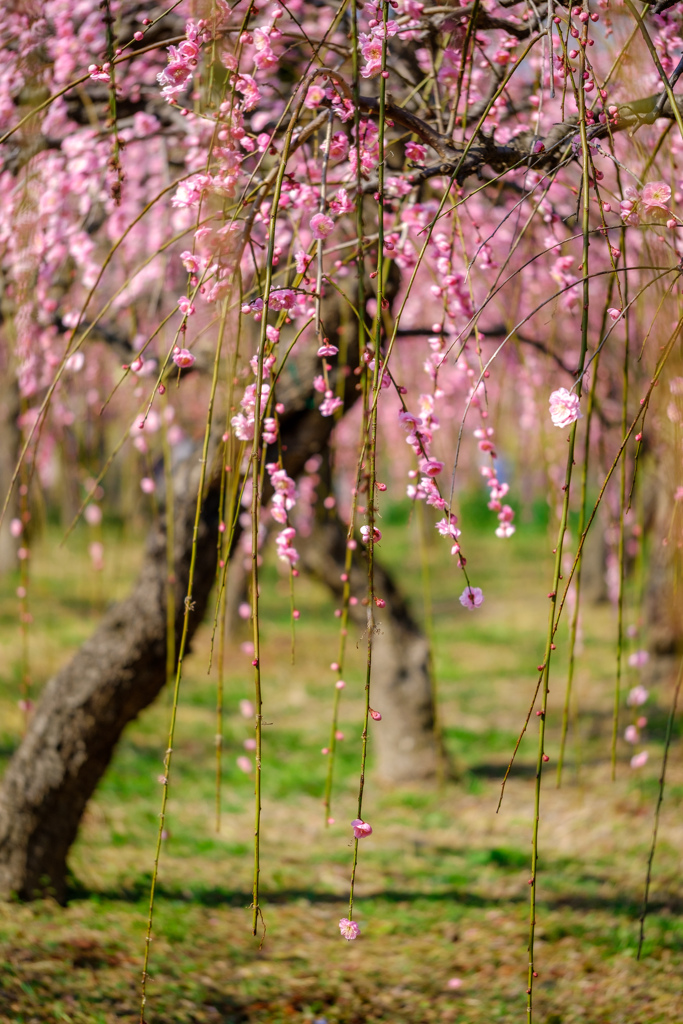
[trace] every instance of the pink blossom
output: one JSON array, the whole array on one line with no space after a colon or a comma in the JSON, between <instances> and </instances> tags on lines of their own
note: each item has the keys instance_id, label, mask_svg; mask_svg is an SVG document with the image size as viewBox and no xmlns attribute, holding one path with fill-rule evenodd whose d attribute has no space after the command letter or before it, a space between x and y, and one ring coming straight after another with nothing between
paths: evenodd
<instances>
[{"instance_id":1,"label":"pink blossom","mask_svg":"<svg viewBox=\"0 0 683 1024\"><path fill-rule=\"evenodd\" d=\"M460 989L463 985L463 979L456 977L454 977L449 979L447 983L447 987L452 990L456 990Z\"/></svg>"},{"instance_id":2,"label":"pink blossom","mask_svg":"<svg viewBox=\"0 0 683 1024\"><path fill-rule=\"evenodd\" d=\"M345 133L340 131L333 134L330 141L329 152L330 159L335 160L339 160L343 159L347 156L349 149L349 140ZM326 142L323 142L321 147L325 152L326 148Z\"/></svg>"},{"instance_id":3,"label":"pink blossom","mask_svg":"<svg viewBox=\"0 0 683 1024\"><path fill-rule=\"evenodd\" d=\"M21 520L17 518L12 518L10 525L10 532L12 537L17 538L22 535L23 529L23 525Z\"/></svg>"},{"instance_id":4,"label":"pink blossom","mask_svg":"<svg viewBox=\"0 0 683 1024\"><path fill-rule=\"evenodd\" d=\"M248 441L253 439L254 435L254 416L247 417L240 413L231 418L231 425L237 439L243 441Z\"/></svg>"},{"instance_id":5,"label":"pink blossom","mask_svg":"<svg viewBox=\"0 0 683 1024\"><path fill-rule=\"evenodd\" d=\"M78 372L83 368L85 361L85 357L83 352L75 352L66 359L65 368L73 372Z\"/></svg>"},{"instance_id":6,"label":"pink blossom","mask_svg":"<svg viewBox=\"0 0 683 1024\"><path fill-rule=\"evenodd\" d=\"M190 299L185 296L181 296L178 300L178 306L181 312L184 316L188 316L192 315L195 311L195 307L191 303Z\"/></svg>"},{"instance_id":7,"label":"pink blossom","mask_svg":"<svg viewBox=\"0 0 683 1024\"><path fill-rule=\"evenodd\" d=\"M631 689L627 698L627 705L631 707L635 707L643 705L648 700L649 693L641 684Z\"/></svg>"},{"instance_id":8,"label":"pink blossom","mask_svg":"<svg viewBox=\"0 0 683 1024\"><path fill-rule=\"evenodd\" d=\"M639 208L641 201L641 194L632 186L627 186L624 191L626 199L620 202L620 211L623 221L636 227L640 222Z\"/></svg>"},{"instance_id":9,"label":"pink blossom","mask_svg":"<svg viewBox=\"0 0 683 1024\"><path fill-rule=\"evenodd\" d=\"M201 266L199 258L194 253L190 253L187 248L184 253L180 253L180 258L187 273L199 273Z\"/></svg>"},{"instance_id":10,"label":"pink blossom","mask_svg":"<svg viewBox=\"0 0 683 1024\"><path fill-rule=\"evenodd\" d=\"M242 699L239 703L240 714L245 718L249 719L254 717L255 713L255 708L252 702L246 699Z\"/></svg>"},{"instance_id":11,"label":"pink blossom","mask_svg":"<svg viewBox=\"0 0 683 1024\"><path fill-rule=\"evenodd\" d=\"M369 542L370 534L370 525L365 525L360 528L362 542L367 544ZM374 544L381 540L382 535L381 532L377 527L373 527L372 533Z\"/></svg>"},{"instance_id":12,"label":"pink blossom","mask_svg":"<svg viewBox=\"0 0 683 1024\"><path fill-rule=\"evenodd\" d=\"M645 650L640 650L632 653L629 657L628 662L629 666L639 668L644 666L649 660L649 653Z\"/></svg>"},{"instance_id":13,"label":"pink blossom","mask_svg":"<svg viewBox=\"0 0 683 1024\"><path fill-rule=\"evenodd\" d=\"M241 771L247 774L251 773L252 769L252 763L249 757L244 755L240 755L236 760L236 764Z\"/></svg>"},{"instance_id":14,"label":"pink blossom","mask_svg":"<svg viewBox=\"0 0 683 1024\"><path fill-rule=\"evenodd\" d=\"M156 485L153 479L147 477L141 478L140 484L141 490L146 494L150 494L154 493L156 489Z\"/></svg>"},{"instance_id":15,"label":"pink blossom","mask_svg":"<svg viewBox=\"0 0 683 1024\"><path fill-rule=\"evenodd\" d=\"M563 387L551 393L549 401L551 419L554 425L561 428L565 428L576 421L581 415L579 407L579 397L575 394Z\"/></svg>"},{"instance_id":16,"label":"pink blossom","mask_svg":"<svg viewBox=\"0 0 683 1024\"><path fill-rule=\"evenodd\" d=\"M456 525L457 521L457 517L451 514L449 518L445 517L436 523L436 528L441 536L457 539L461 535L461 531Z\"/></svg>"},{"instance_id":17,"label":"pink blossom","mask_svg":"<svg viewBox=\"0 0 683 1024\"><path fill-rule=\"evenodd\" d=\"M332 231L334 227L334 222L332 218L322 213L316 213L311 218L309 224L314 238L324 240Z\"/></svg>"},{"instance_id":18,"label":"pink blossom","mask_svg":"<svg viewBox=\"0 0 683 1024\"><path fill-rule=\"evenodd\" d=\"M95 81L100 81L108 83L111 81L110 75L108 70L95 64L88 65L88 70L90 78ZM107 69L110 65L106 65Z\"/></svg>"},{"instance_id":19,"label":"pink blossom","mask_svg":"<svg viewBox=\"0 0 683 1024\"><path fill-rule=\"evenodd\" d=\"M636 769L643 767L647 763L648 759L648 751L644 750L631 757L630 764L631 768Z\"/></svg>"},{"instance_id":20,"label":"pink blossom","mask_svg":"<svg viewBox=\"0 0 683 1024\"><path fill-rule=\"evenodd\" d=\"M645 185L642 192L642 200L643 206L649 209L657 208L666 210L671 197L671 188L663 181L655 181Z\"/></svg>"},{"instance_id":21,"label":"pink blossom","mask_svg":"<svg viewBox=\"0 0 683 1024\"><path fill-rule=\"evenodd\" d=\"M259 27L254 30L254 43L255 47L254 62L255 66L260 70L264 70L277 65L278 60L272 50L269 38L265 31Z\"/></svg>"},{"instance_id":22,"label":"pink blossom","mask_svg":"<svg viewBox=\"0 0 683 1024\"><path fill-rule=\"evenodd\" d=\"M296 531L291 527L287 527L278 534L275 539L276 547L278 556L281 560L286 561L293 566L299 559L298 551L292 546L291 542L296 534Z\"/></svg>"},{"instance_id":23,"label":"pink blossom","mask_svg":"<svg viewBox=\"0 0 683 1024\"><path fill-rule=\"evenodd\" d=\"M406 410L406 411L399 411L399 421L403 427L409 431L413 431L423 424L421 418Z\"/></svg>"},{"instance_id":24,"label":"pink blossom","mask_svg":"<svg viewBox=\"0 0 683 1024\"><path fill-rule=\"evenodd\" d=\"M353 829L354 835L357 839L363 838L369 836L373 830L369 823L366 822L359 818L352 820L351 825Z\"/></svg>"},{"instance_id":25,"label":"pink blossom","mask_svg":"<svg viewBox=\"0 0 683 1024\"><path fill-rule=\"evenodd\" d=\"M317 355L322 358L323 357L334 356L339 352L338 347L329 343L328 339L324 339L324 344L319 347L317 351Z\"/></svg>"},{"instance_id":26,"label":"pink blossom","mask_svg":"<svg viewBox=\"0 0 683 1024\"><path fill-rule=\"evenodd\" d=\"M84 511L84 517L87 523L92 526L96 526L100 524L103 516L101 507L95 504L89 504Z\"/></svg>"},{"instance_id":27,"label":"pink blossom","mask_svg":"<svg viewBox=\"0 0 683 1024\"><path fill-rule=\"evenodd\" d=\"M405 152L408 159L417 162L423 161L426 157L427 147L422 144L410 141L405 144Z\"/></svg>"},{"instance_id":28,"label":"pink blossom","mask_svg":"<svg viewBox=\"0 0 683 1024\"><path fill-rule=\"evenodd\" d=\"M494 532L496 536L502 539L506 539L512 536L516 531L516 527L509 522L501 522Z\"/></svg>"},{"instance_id":29,"label":"pink blossom","mask_svg":"<svg viewBox=\"0 0 683 1024\"><path fill-rule=\"evenodd\" d=\"M635 724L631 724L626 727L624 734L625 741L631 744L637 743L639 739L639 733L638 729Z\"/></svg>"},{"instance_id":30,"label":"pink blossom","mask_svg":"<svg viewBox=\"0 0 683 1024\"><path fill-rule=\"evenodd\" d=\"M430 458L422 461L420 465L420 470L428 476L430 477L434 477L438 475L443 471L444 463L438 460Z\"/></svg>"},{"instance_id":31,"label":"pink blossom","mask_svg":"<svg viewBox=\"0 0 683 1024\"><path fill-rule=\"evenodd\" d=\"M354 922L346 918L342 918L339 922L339 926L342 937L349 941L355 940L360 933L359 926Z\"/></svg>"},{"instance_id":32,"label":"pink blossom","mask_svg":"<svg viewBox=\"0 0 683 1024\"><path fill-rule=\"evenodd\" d=\"M102 543L98 541L93 541L88 548L94 571L102 571L104 568L104 547Z\"/></svg>"},{"instance_id":33,"label":"pink blossom","mask_svg":"<svg viewBox=\"0 0 683 1024\"><path fill-rule=\"evenodd\" d=\"M345 188L339 188L330 202L330 208L337 216L351 212L354 208L354 204Z\"/></svg>"},{"instance_id":34,"label":"pink blossom","mask_svg":"<svg viewBox=\"0 0 683 1024\"><path fill-rule=\"evenodd\" d=\"M296 295L294 291L290 289L279 289L272 292L269 297L268 304L269 308L274 311L279 311L284 309L289 310L294 306L296 299ZM263 300L256 300L252 305L259 301L261 302L261 308L263 308Z\"/></svg>"},{"instance_id":35,"label":"pink blossom","mask_svg":"<svg viewBox=\"0 0 683 1024\"><path fill-rule=\"evenodd\" d=\"M298 274L305 274L308 267L313 257L302 250L298 250L294 255L295 267Z\"/></svg>"},{"instance_id":36,"label":"pink blossom","mask_svg":"<svg viewBox=\"0 0 683 1024\"><path fill-rule=\"evenodd\" d=\"M614 321L618 320L622 314L622 310L612 307L607 309L607 313L610 318Z\"/></svg>"},{"instance_id":37,"label":"pink blossom","mask_svg":"<svg viewBox=\"0 0 683 1024\"><path fill-rule=\"evenodd\" d=\"M461 604L467 609L472 610L480 606L484 602L484 597L481 588L475 587L466 587L459 599Z\"/></svg>"},{"instance_id":38,"label":"pink blossom","mask_svg":"<svg viewBox=\"0 0 683 1024\"><path fill-rule=\"evenodd\" d=\"M325 391L325 397L319 408L320 414L324 417L332 416L336 410L343 407L343 400L339 397L335 397L332 391Z\"/></svg>"},{"instance_id":39,"label":"pink blossom","mask_svg":"<svg viewBox=\"0 0 683 1024\"><path fill-rule=\"evenodd\" d=\"M370 717L375 721L381 721L382 717L381 713L377 711L370 708L369 711Z\"/></svg>"},{"instance_id":40,"label":"pink blossom","mask_svg":"<svg viewBox=\"0 0 683 1024\"><path fill-rule=\"evenodd\" d=\"M325 98L325 90L319 85L315 83L309 87L304 100L304 105L310 109L316 109Z\"/></svg>"},{"instance_id":41,"label":"pink blossom","mask_svg":"<svg viewBox=\"0 0 683 1024\"><path fill-rule=\"evenodd\" d=\"M195 363L195 357L188 349L176 347L174 350L172 358L174 363L180 368L189 368Z\"/></svg>"},{"instance_id":42,"label":"pink blossom","mask_svg":"<svg viewBox=\"0 0 683 1024\"><path fill-rule=\"evenodd\" d=\"M373 77L381 72L382 66L382 40L376 34L362 34L360 35L361 45L361 52L367 63L361 70L362 76L366 78Z\"/></svg>"}]
</instances>

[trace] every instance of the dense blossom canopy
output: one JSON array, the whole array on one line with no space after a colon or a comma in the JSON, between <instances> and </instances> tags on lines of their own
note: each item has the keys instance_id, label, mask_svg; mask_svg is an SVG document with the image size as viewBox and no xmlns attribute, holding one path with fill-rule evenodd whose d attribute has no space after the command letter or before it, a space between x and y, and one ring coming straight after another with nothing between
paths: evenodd
<instances>
[{"instance_id":1,"label":"dense blossom canopy","mask_svg":"<svg viewBox=\"0 0 683 1024\"><path fill-rule=\"evenodd\" d=\"M434 509L432 522L459 575L460 605L478 614L485 597L466 558L467 524L457 506L461 476L473 473L485 484L492 528L503 543L514 536L518 496L548 481L560 528L547 649L540 670L545 694L559 615L574 593L560 590L577 430L586 430L585 454L597 451L603 479L615 455L637 457L650 398L682 324L679 297L683 119L672 90L680 73L681 13L665 0L641 16L629 0L570 5L506 0L469 3L219 0L147 6L122 0L9 4L0 29L0 191L3 197L0 235L5 361L18 383L24 466L50 487L65 440L104 420L140 455L140 489L155 501L154 459L200 436L208 416L207 451L220 361L229 361L226 422L219 433L225 476L223 570L238 530L255 566L267 528L273 527L277 555L294 581L300 559L296 536L310 530L321 456L308 459L299 477L283 460L282 423L307 406L333 427L335 477L324 508L338 508L348 525L347 558L362 544L369 567L368 638L383 597L374 593L372 563L383 533L375 521L386 478L399 496ZM257 575L249 607L256 638L245 648L257 676L257 762L261 754ZM103 492L89 472L83 475L87 523L97 526ZM606 497L615 521L626 506L624 482ZM672 380L668 422L681 422L679 378ZM361 816L362 781L355 839L373 832ZM20 537L29 516L26 503L11 528ZM342 937L355 940L359 926L343 917ZM640 741L639 718L625 730L628 744ZM102 544L91 545L93 566L102 567ZM636 686L628 700L636 708L648 695ZM351 600L346 569L343 622ZM630 763L641 768L648 756L641 750ZM623 560L611 588L623 584Z\"/></svg>"}]
</instances>

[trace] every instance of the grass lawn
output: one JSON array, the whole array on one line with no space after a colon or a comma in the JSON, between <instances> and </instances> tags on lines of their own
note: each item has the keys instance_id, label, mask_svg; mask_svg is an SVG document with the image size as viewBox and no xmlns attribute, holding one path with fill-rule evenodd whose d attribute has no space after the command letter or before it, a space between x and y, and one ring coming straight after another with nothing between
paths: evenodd
<instances>
[{"instance_id":1,"label":"grass lawn","mask_svg":"<svg viewBox=\"0 0 683 1024\"><path fill-rule=\"evenodd\" d=\"M290 665L289 587L270 560L265 567L263 671L266 727L263 768L262 879L266 936L261 948L250 932L253 779L235 764L252 727L239 713L239 701L251 695L251 661L239 648L248 635L238 627L227 648L224 779L220 828L214 828L216 670L207 676L208 626L201 629L183 681L153 939L146 1020L151 1024L222 1023L526 1022L526 951L537 719L533 716L499 814L496 808L503 773L528 708L544 646L552 547L541 527L529 525L508 542L495 539L491 522L475 531L463 516L468 567L487 600L475 614L460 608L462 579L439 545L431 548L436 668L447 745L462 777L440 790L381 790L368 770L364 811L375 832L361 843L356 906L362 937L352 944L341 940L336 922L346 914L360 746L363 652L350 637L333 826L324 828L322 799L331 697L330 650L336 650L337 625L328 593L307 580L297 580L297 663ZM607 605L585 609L576 680L577 728L572 731L562 789L554 785L564 687L567 628L561 627L551 686L547 772L542 796L534 1021L546 1024L650 1024L683 1021L683 899L681 894L683 774L679 728L674 735L642 959L637 962L638 924L671 686L664 683L649 698L648 764L637 772L628 767L632 749L620 738L617 781L610 782L609 750L614 679L615 619ZM169 709L165 694L129 728L86 816L72 856L72 897L66 910L47 900L28 905L0 905L0 1022L107 1023L138 1020L141 966ZM58 550L54 531L38 544L33 558L31 660L36 687L58 668L97 623L97 604L125 593L140 557L140 545L106 531L106 569L98 583L89 570L84 532ZM19 741L19 644L13 579L0 580L0 613L4 641L0 680L0 751L4 765ZM421 615L419 548L399 509L385 517L380 551L387 562L398 561L417 616ZM627 668L626 688L639 681ZM621 733L631 717L624 704Z\"/></svg>"}]
</instances>

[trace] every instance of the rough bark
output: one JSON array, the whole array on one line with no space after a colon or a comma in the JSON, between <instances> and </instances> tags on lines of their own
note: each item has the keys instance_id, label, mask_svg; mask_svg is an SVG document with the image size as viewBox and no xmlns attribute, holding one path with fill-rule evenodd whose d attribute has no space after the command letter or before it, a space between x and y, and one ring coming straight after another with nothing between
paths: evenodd
<instances>
[{"instance_id":1,"label":"rough bark","mask_svg":"<svg viewBox=\"0 0 683 1024\"><path fill-rule=\"evenodd\" d=\"M677 476L668 451L658 452L659 458L650 460L644 493L646 534L649 540L646 584L644 598L644 617L651 659L642 671L642 679L648 687L669 681L675 676L683 649L683 598L680 585L680 552L672 537L672 511L677 506L672 493Z\"/></svg>"},{"instance_id":2,"label":"rough bark","mask_svg":"<svg viewBox=\"0 0 683 1024\"><path fill-rule=\"evenodd\" d=\"M375 560L374 572L376 593L385 600L386 606L375 614L375 631L372 641L372 706L382 714L382 721L372 727L372 742L376 756L376 774L383 782L394 784L428 782L449 771L441 739L435 728L435 712L430 671L430 654L428 640L415 621L389 573ZM339 574L343 571L346 543L346 528L337 518L316 525L306 543L298 542L304 568L328 586L338 598L343 593ZM352 594L363 596L366 590L367 570L361 555L353 561L351 579ZM367 609L360 602L349 609L358 628L365 633L367 626Z\"/></svg>"},{"instance_id":3,"label":"rough bark","mask_svg":"<svg viewBox=\"0 0 683 1024\"><path fill-rule=\"evenodd\" d=\"M0 365L0 492L3 496L7 493L20 446L20 440L17 420L20 411L18 389L14 376L6 365ZM16 494L13 494L10 505L0 528L0 575L17 567L17 550L19 546L18 540L11 535L10 522L17 513L18 506Z\"/></svg>"},{"instance_id":4,"label":"rough bark","mask_svg":"<svg viewBox=\"0 0 683 1024\"><path fill-rule=\"evenodd\" d=\"M66 859L87 803L109 762L123 728L152 702L165 683L166 622L165 617L165 534L161 527L152 531L142 569L130 596L112 608L69 663L48 682L23 741L7 769L0 798L0 894L29 898L49 891L61 902L66 897ZM199 535L194 603L190 618L192 634L201 621L214 579L218 518L218 489L214 484L205 499ZM187 583L195 502L190 496L177 506L176 599L179 610L176 633L181 625ZM191 495L197 484L196 461L192 472L185 466L185 493Z\"/></svg>"}]
</instances>

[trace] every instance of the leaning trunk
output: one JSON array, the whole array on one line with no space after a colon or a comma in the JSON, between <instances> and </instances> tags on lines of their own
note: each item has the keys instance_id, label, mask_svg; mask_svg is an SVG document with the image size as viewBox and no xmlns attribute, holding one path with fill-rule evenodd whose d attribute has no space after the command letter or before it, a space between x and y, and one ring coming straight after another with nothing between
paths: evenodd
<instances>
[{"instance_id":1,"label":"leaning trunk","mask_svg":"<svg viewBox=\"0 0 683 1024\"><path fill-rule=\"evenodd\" d=\"M447 764L441 737L436 727L431 672L430 650L428 640L411 615L403 597L396 587L390 574L375 559L374 566L375 591L385 602L385 607L375 612L375 628L371 638L372 652L371 702L374 709L381 713L382 719L372 731L372 741L376 757L376 775L385 782L395 784L427 782L452 773ZM304 568L328 586L338 598L343 594L340 576L344 567L346 544L346 528L337 518L316 525L305 544L299 544ZM352 593L365 594L367 577L363 555L354 559L351 576ZM360 628L367 629L367 608L360 602L350 609Z\"/></svg>"}]
</instances>

